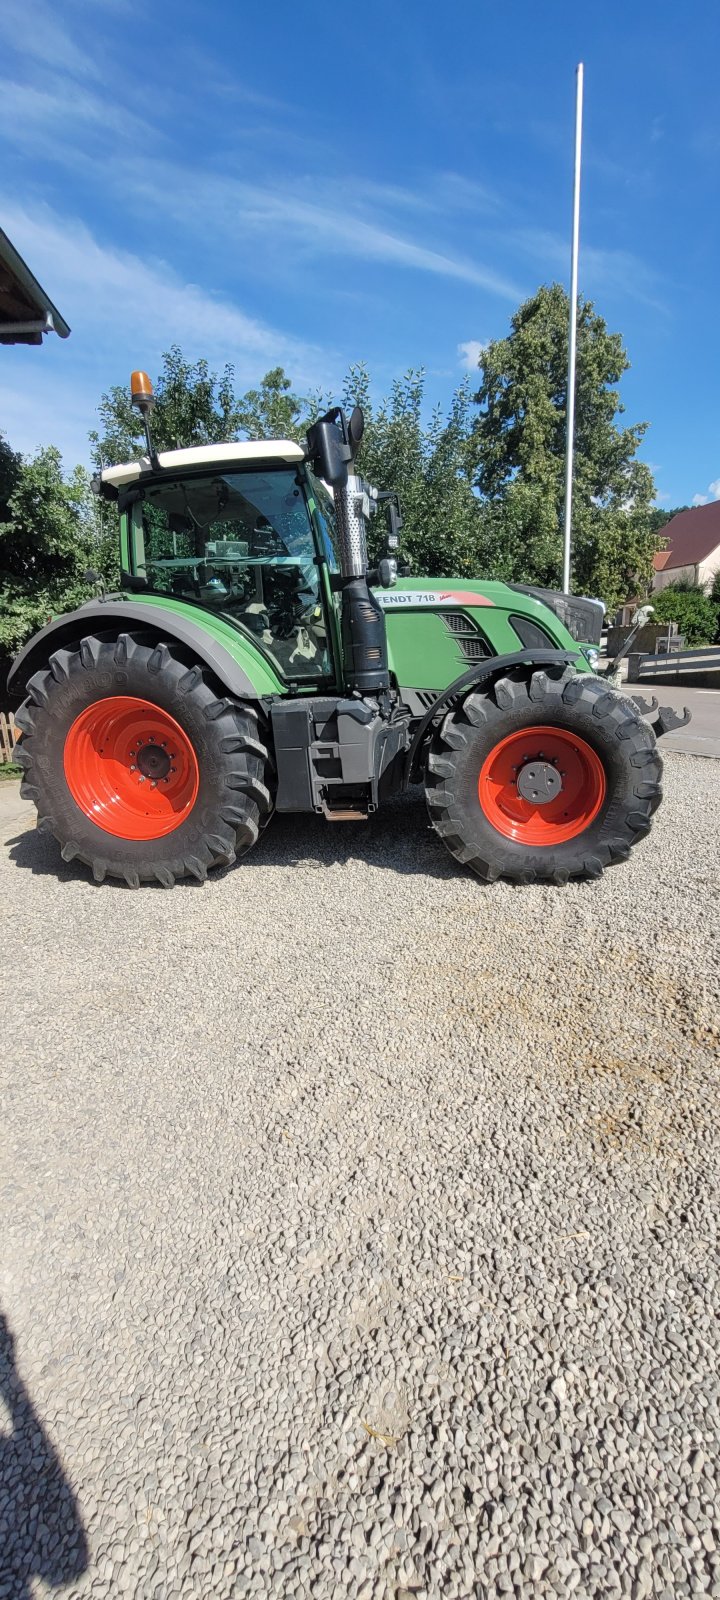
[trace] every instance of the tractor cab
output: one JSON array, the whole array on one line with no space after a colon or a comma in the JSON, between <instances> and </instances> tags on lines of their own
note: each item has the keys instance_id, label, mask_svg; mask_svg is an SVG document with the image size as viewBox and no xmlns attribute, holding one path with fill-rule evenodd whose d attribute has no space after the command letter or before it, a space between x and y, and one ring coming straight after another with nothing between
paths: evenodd
<instances>
[{"instance_id":1,"label":"tractor cab","mask_svg":"<svg viewBox=\"0 0 720 1600\"><path fill-rule=\"evenodd\" d=\"M272 458L257 460L263 444L226 445L218 462L186 463L183 457L209 455L209 451L171 451L158 459L159 474L122 482L127 468L105 470L102 490L117 488L123 553L122 585L136 594L162 596L203 608L250 635L284 682L329 683L335 681L332 578L339 571L332 499L304 461L301 448L289 441L276 444Z\"/></svg>"}]
</instances>

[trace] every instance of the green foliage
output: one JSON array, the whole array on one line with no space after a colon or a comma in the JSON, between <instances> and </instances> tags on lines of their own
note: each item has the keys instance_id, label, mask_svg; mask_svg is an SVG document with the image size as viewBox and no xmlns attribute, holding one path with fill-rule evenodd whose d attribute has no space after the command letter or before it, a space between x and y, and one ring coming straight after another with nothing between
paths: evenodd
<instances>
[{"instance_id":1,"label":"green foliage","mask_svg":"<svg viewBox=\"0 0 720 1600\"><path fill-rule=\"evenodd\" d=\"M509 537L504 555L505 575L553 584L560 582L562 561L561 526L563 505L566 413L568 298L561 285L544 286L512 316L510 335L487 345L480 356L481 385L476 397L480 410L470 446L476 484L492 513L507 513ZM623 410L616 387L629 364L619 334L611 334L588 300L579 303L573 518L574 588L602 596L610 607L650 581L655 541L649 520L654 487L650 470L635 458L646 424L620 428L615 419Z\"/></svg>"},{"instance_id":2,"label":"green foliage","mask_svg":"<svg viewBox=\"0 0 720 1600\"><path fill-rule=\"evenodd\" d=\"M329 406L331 400L320 393L305 397L293 393L291 381L280 366L268 372L262 380L259 388L248 390L237 402L236 414L238 431L249 439L291 439L304 444L305 434L312 421Z\"/></svg>"},{"instance_id":3,"label":"green foliage","mask_svg":"<svg viewBox=\"0 0 720 1600\"><path fill-rule=\"evenodd\" d=\"M155 404L151 417L153 441L158 451L231 441L240 437L302 439L308 426L326 402L321 395L302 397L293 392L290 380L279 366L266 374L259 387L239 396L235 393L233 365L227 364L220 376L210 370L207 360L188 362L177 345L164 354L162 370L154 384ZM142 417L132 405L128 387L114 386L102 396L98 409L102 427L91 435L96 468L137 457L146 449Z\"/></svg>"},{"instance_id":4,"label":"green foliage","mask_svg":"<svg viewBox=\"0 0 720 1600\"><path fill-rule=\"evenodd\" d=\"M10 472L9 491L0 522L0 655L9 656L54 613L72 608L88 598L89 590L82 574L96 556L95 528L87 474L78 467L69 478L64 478L60 453L53 447L44 448L28 461L17 456Z\"/></svg>"},{"instance_id":5,"label":"green foliage","mask_svg":"<svg viewBox=\"0 0 720 1600\"><path fill-rule=\"evenodd\" d=\"M344 405L360 404L365 414L366 427L357 468L376 487L396 489L400 496L404 519L402 548L411 558L414 570L432 576L450 574L469 576L479 571L477 546L480 507L469 476L466 452L471 429L469 382L463 383L454 396L447 416L435 409L426 425L423 420L425 378L423 370L411 370L393 384L390 396L375 407L370 396L370 378L363 364L352 367L344 383ZM371 532L371 557L375 559L384 540L384 521L379 513Z\"/></svg>"},{"instance_id":6,"label":"green foliage","mask_svg":"<svg viewBox=\"0 0 720 1600\"><path fill-rule=\"evenodd\" d=\"M687 647L706 645L714 642L720 618L720 596L713 598L706 595L702 587L687 582L679 581L663 587L653 595L654 621L672 621L678 624L679 633L684 637Z\"/></svg>"},{"instance_id":7,"label":"green foliage","mask_svg":"<svg viewBox=\"0 0 720 1600\"><path fill-rule=\"evenodd\" d=\"M228 364L220 377L211 371L206 360L188 362L177 345L164 354L162 371L155 384L155 405L152 415L153 440L158 451L226 441L236 437L240 426L234 395L234 368ZM116 386L103 395L98 406L101 428L90 434L96 468L135 458L145 450L145 436L140 413L132 406L128 386Z\"/></svg>"}]
</instances>

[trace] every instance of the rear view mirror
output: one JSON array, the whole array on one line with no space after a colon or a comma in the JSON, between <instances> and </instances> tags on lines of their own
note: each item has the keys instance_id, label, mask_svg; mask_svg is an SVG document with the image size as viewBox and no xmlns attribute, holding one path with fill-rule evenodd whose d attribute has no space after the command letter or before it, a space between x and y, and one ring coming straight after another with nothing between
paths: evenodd
<instances>
[{"instance_id":1,"label":"rear view mirror","mask_svg":"<svg viewBox=\"0 0 720 1600\"><path fill-rule=\"evenodd\" d=\"M348 441L347 428L341 408L334 408L316 421L307 432L308 453L316 474L333 488L345 487L348 475L348 464L353 458L352 446Z\"/></svg>"},{"instance_id":2,"label":"rear view mirror","mask_svg":"<svg viewBox=\"0 0 720 1600\"><path fill-rule=\"evenodd\" d=\"M355 406L350 417L347 431L352 461L356 459L364 433L364 415L362 410L359 406Z\"/></svg>"}]
</instances>

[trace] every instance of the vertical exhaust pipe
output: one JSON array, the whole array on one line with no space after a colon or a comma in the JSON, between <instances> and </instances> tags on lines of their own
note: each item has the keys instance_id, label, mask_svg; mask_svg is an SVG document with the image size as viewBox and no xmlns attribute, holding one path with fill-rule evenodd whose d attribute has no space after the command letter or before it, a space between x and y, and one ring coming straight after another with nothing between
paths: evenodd
<instances>
[{"instance_id":1,"label":"vertical exhaust pipe","mask_svg":"<svg viewBox=\"0 0 720 1600\"><path fill-rule=\"evenodd\" d=\"M359 448L363 431L363 414L356 406L348 423L341 409L335 408L317 421L307 433L308 453L316 471L332 488L337 520L341 574L341 635L348 688L363 693L381 693L389 688L385 615L367 584L368 563L364 506L365 491L362 479L349 471Z\"/></svg>"}]
</instances>

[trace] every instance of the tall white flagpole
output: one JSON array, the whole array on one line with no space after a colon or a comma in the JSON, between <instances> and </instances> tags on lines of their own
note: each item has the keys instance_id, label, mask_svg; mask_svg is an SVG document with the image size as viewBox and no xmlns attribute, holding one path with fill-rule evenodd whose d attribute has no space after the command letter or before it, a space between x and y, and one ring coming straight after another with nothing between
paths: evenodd
<instances>
[{"instance_id":1,"label":"tall white flagpole","mask_svg":"<svg viewBox=\"0 0 720 1600\"><path fill-rule=\"evenodd\" d=\"M577 67L576 82L575 150L574 171L570 301L566 430L566 458L563 553L563 592L570 593L570 573L574 440L576 371L579 233L582 142L583 88L584 68L581 62Z\"/></svg>"}]
</instances>

